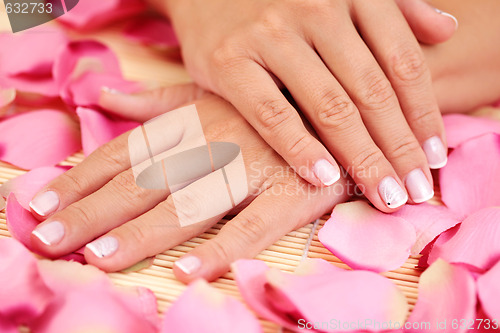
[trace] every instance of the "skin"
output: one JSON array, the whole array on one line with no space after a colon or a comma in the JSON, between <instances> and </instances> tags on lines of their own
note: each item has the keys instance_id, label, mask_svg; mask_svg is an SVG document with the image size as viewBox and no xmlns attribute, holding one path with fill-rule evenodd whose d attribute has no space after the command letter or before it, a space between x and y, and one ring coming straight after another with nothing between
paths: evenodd
<instances>
[{"instance_id":1,"label":"skin","mask_svg":"<svg viewBox=\"0 0 500 333\"><path fill-rule=\"evenodd\" d=\"M396 208L388 207L379 195L378 186L385 177L393 177L404 191L405 178L412 170L421 169L431 185L432 178L425 154L421 147L426 140L437 135L445 145L442 119L432 90L431 77L413 29L418 37L427 42L443 41L453 33L456 24L453 20L434 11L432 7L418 0L406 1L383 0L377 1L329 0L320 1L274 0L259 1L233 0L204 1L200 0L159 0L153 1L160 10L170 16L180 41L185 65L193 79L202 87L218 94L233 104L266 141L307 181L318 186L328 185L314 172L317 161L328 161L338 173L338 162L348 172L375 206L385 212L392 212ZM296 110L286 99L279 89L283 85L288 89L305 116L314 128L319 139L309 133Z\"/></svg>"},{"instance_id":2,"label":"skin","mask_svg":"<svg viewBox=\"0 0 500 333\"><path fill-rule=\"evenodd\" d=\"M211 280L225 273L234 259L253 257L284 234L315 219L349 196L347 181L343 178L334 186L326 188L321 192L293 172L269 172L263 174L263 169L280 171L288 165L257 133L232 106L218 97L204 94L195 84L163 89L132 96L103 93L100 102L103 107L130 118L143 121L191 100L196 102L206 137L210 141L223 141L234 142L241 146L249 172L250 191L248 197L231 213L237 216L225 225L217 237L199 246L187 255L201 258L202 268L197 272L188 276L174 266L175 275L184 283L200 277ZM203 223L180 229L176 227L175 213L166 192L146 192L136 186L129 169L125 134L100 148L83 162L49 184L41 192L52 190L59 194L61 204L55 214L38 218L45 219L42 225L56 219L65 225L67 235L59 244L47 246L33 235L33 244L39 252L48 256L59 256L77 249L101 235L110 234L119 240L119 250L109 257L98 258L86 248L85 257L89 262L107 271L122 269L144 258L159 253L201 233L224 215ZM496 0L484 0L480 3L458 0L454 2L437 2L436 5L457 15L462 26L451 40L438 46L423 46L423 50L432 72L433 83L440 109L448 111L467 111L471 108L490 103L500 97L500 45L494 42L500 32L500 23L497 19L500 3ZM274 189L290 188L289 194L276 195L272 195ZM262 165L252 169L251 164L257 161ZM480 39L470 37L482 35Z\"/></svg>"}]
</instances>

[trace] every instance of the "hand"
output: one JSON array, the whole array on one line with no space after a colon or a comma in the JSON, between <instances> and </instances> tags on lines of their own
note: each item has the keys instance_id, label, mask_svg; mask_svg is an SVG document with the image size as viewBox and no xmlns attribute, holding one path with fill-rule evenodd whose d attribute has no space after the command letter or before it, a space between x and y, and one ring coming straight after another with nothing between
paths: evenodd
<instances>
[{"instance_id":1,"label":"hand","mask_svg":"<svg viewBox=\"0 0 500 333\"><path fill-rule=\"evenodd\" d=\"M35 249L48 257L57 257L76 250L91 242L85 249L85 257L88 262L106 271L116 271L175 246L205 231L227 214L237 215L224 226L216 237L199 246L176 264L174 271L178 278L187 282L199 277L213 279L226 272L231 262L239 258L251 258L286 233L302 226L330 211L335 204L346 200L348 196L345 178L330 187L321 189L306 182L295 174L272 148L268 146L231 105L214 95L205 95L195 102L207 142L232 142L240 146L248 178L240 179L248 189L248 194L238 199L234 192L235 208L213 212L213 216L200 223L180 227L179 218L218 205L220 195L227 195L224 188L220 193L210 186L206 187L208 179L214 172L172 194L167 190L142 188L137 186L131 166L128 147L134 134L126 133L98 149L81 163L53 181L37 194L31 204L40 212L48 212L45 216L34 215L44 220L34 231L32 238ZM143 116L142 120L164 113L176 96L194 96L201 91L191 84L180 88L167 88L137 95L103 94L100 104L121 114ZM157 129L164 139L161 143L165 143L173 132L179 132L182 139L192 127L184 129L170 122L163 128L156 123ZM148 126L149 122L145 125L151 148L155 143ZM160 119L177 111L171 111L154 120ZM190 164L183 164L181 169L190 169ZM234 179L226 166L228 179ZM36 207L43 202L46 207ZM175 204L175 196L181 205ZM178 98L173 104L181 103ZM144 112L138 113L138 107Z\"/></svg>"},{"instance_id":2,"label":"hand","mask_svg":"<svg viewBox=\"0 0 500 333\"><path fill-rule=\"evenodd\" d=\"M276 1L220 0L208 1L186 0L181 1L157 0L156 5L169 14L179 37L186 68L197 83L229 100L259 133L304 179L317 186L329 186L339 178L340 170L331 153L349 173L370 201L379 209L389 213L408 201L407 189L413 202L423 202L433 196L432 179L429 168L440 168L446 163L446 146L441 117L431 86L431 78L415 35L426 42L443 41L455 31L455 21L448 15L440 15L424 2L383 0L379 1L329 0L315 1ZM308 132L299 115L279 90L277 82L287 87L324 144Z\"/></svg>"}]
</instances>

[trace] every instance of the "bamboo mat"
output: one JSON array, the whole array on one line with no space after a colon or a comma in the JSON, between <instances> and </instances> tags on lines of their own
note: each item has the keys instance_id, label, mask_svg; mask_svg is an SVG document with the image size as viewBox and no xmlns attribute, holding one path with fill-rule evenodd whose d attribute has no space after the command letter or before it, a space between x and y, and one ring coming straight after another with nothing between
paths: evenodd
<instances>
[{"instance_id":1,"label":"bamboo mat","mask_svg":"<svg viewBox=\"0 0 500 333\"><path fill-rule=\"evenodd\" d=\"M113 49L118 55L125 77L131 80L144 81L148 82L149 86L166 85L189 82L190 79L181 63L172 51L161 51L140 46L124 39L119 32L123 25L116 25L108 29L87 36L70 33L73 38L88 38L97 39L105 43ZM132 286L139 285L149 288L156 294L158 301L158 311L161 315L183 291L186 287L176 280L172 271L173 263L180 257L195 247L215 237L226 221L222 221L205 233L161 254L157 255L152 266L137 272L125 273L121 272L108 274L115 284L123 286ZM303 258L321 258L341 267L347 267L320 244L317 235L318 231L329 216L325 216L320 219L284 236L256 257L266 262L270 266L275 267L292 273ZM416 268L418 257L411 256L401 268L384 274L396 283L405 295L411 309L415 304L418 292L417 288L421 270ZM241 299L231 272L222 277L211 284L228 295ZM0 183L24 173L24 171L0 162ZM277 325L265 320L260 320L265 332L280 332L281 328ZM0 212L0 237L10 237L6 227L5 212ZM70 165L75 165L82 160L83 155L79 153L67 159L63 164ZM6 18L0 7L0 31L4 30L7 25Z\"/></svg>"}]
</instances>

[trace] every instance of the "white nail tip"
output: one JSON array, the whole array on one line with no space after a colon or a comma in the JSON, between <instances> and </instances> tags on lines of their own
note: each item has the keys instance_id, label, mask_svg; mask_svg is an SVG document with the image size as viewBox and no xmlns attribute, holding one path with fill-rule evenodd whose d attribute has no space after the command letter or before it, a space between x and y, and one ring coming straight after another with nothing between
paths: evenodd
<instances>
[{"instance_id":1,"label":"white nail tip","mask_svg":"<svg viewBox=\"0 0 500 333\"><path fill-rule=\"evenodd\" d=\"M187 275L193 274L195 272L201 267L201 263L200 259L194 256L187 256L182 258L175 262L175 266L176 266Z\"/></svg>"},{"instance_id":2,"label":"white nail tip","mask_svg":"<svg viewBox=\"0 0 500 333\"><path fill-rule=\"evenodd\" d=\"M49 241L40 233L36 230L33 230L32 233L34 235L39 239L46 245L51 245Z\"/></svg>"},{"instance_id":3,"label":"white nail tip","mask_svg":"<svg viewBox=\"0 0 500 333\"><path fill-rule=\"evenodd\" d=\"M313 167L313 171L316 176L325 186L329 186L333 184L339 180L341 176L339 170L328 161L324 159L320 159L315 163Z\"/></svg>"},{"instance_id":4,"label":"white nail tip","mask_svg":"<svg viewBox=\"0 0 500 333\"><path fill-rule=\"evenodd\" d=\"M115 238L110 236L106 236L87 244L86 247L94 253L97 257L101 258L106 257L116 252L118 248L118 240Z\"/></svg>"},{"instance_id":5,"label":"white nail tip","mask_svg":"<svg viewBox=\"0 0 500 333\"><path fill-rule=\"evenodd\" d=\"M457 29L459 24L457 18L452 15L446 12L440 10L436 8L435 7L435 11L441 15L451 18L453 21L454 19L456 29Z\"/></svg>"}]
</instances>

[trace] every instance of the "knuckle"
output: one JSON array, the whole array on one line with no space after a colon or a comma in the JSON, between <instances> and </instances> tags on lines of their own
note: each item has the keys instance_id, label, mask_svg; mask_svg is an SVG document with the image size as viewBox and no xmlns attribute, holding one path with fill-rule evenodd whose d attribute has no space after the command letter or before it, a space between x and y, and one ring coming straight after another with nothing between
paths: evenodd
<instances>
[{"instance_id":1,"label":"knuckle","mask_svg":"<svg viewBox=\"0 0 500 333\"><path fill-rule=\"evenodd\" d=\"M66 186L71 190L69 191L76 193L79 197L83 197L87 195L87 190L90 186L89 181L88 183L87 177L80 177L74 174L73 170L69 170L61 175L60 182L62 184L68 184Z\"/></svg>"},{"instance_id":2,"label":"knuckle","mask_svg":"<svg viewBox=\"0 0 500 333\"><path fill-rule=\"evenodd\" d=\"M227 245L221 242L216 238L215 238L210 243L215 256L217 258L222 262L232 262L234 258L233 257L233 251L227 247Z\"/></svg>"},{"instance_id":3,"label":"knuckle","mask_svg":"<svg viewBox=\"0 0 500 333\"><path fill-rule=\"evenodd\" d=\"M237 65L244 59L247 57L241 53L237 42L230 38L228 38L222 42L221 45L214 50L210 59L212 64L216 69L220 71L225 72L229 71Z\"/></svg>"},{"instance_id":4,"label":"knuckle","mask_svg":"<svg viewBox=\"0 0 500 333\"><path fill-rule=\"evenodd\" d=\"M397 78L403 82L408 82L412 81L417 80L423 76L426 71L426 67L425 62L423 55L416 51L412 49L404 49L401 51L397 52L390 57L390 65L393 72Z\"/></svg>"},{"instance_id":5,"label":"knuckle","mask_svg":"<svg viewBox=\"0 0 500 333\"><path fill-rule=\"evenodd\" d=\"M238 239L243 239L248 244L254 244L260 241L265 235L269 233L269 226L260 214L248 213L245 217L241 218L236 221L231 221L231 224L234 229L235 234Z\"/></svg>"},{"instance_id":6,"label":"knuckle","mask_svg":"<svg viewBox=\"0 0 500 333\"><path fill-rule=\"evenodd\" d=\"M406 157L414 159L415 157L419 155L421 149L419 143L415 139L411 138L406 138L406 139L398 141L396 145L392 148L388 155L392 159L397 159L401 158Z\"/></svg>"},{"instance_id":7,"label":"knuckle","mask_svg":"<svg viewBox=\"0 0 500 333\"><path fill-rule=\"evenodd\" d=\"M92 210L84 207L80 203L76 203L66 207L65 211L68 215L72 217L71 220L78 223L79 227L82 227L87 230L94 232L97 219L95 215Z\"/></svg>"},{"instance_id":8,"label":"knuckle","mask_svg":"<svg viewBox=\"0 0 500 333\"><path fill-rule=\"evenodd\" d=\"M118 143L118 141L113 140L108 143L103 145L97 149L94 153L89 156L97 157L103 160L102 163L110 165L122 165L130 167L130 160L128 154L124 154L124 151L127 151L121 143L122 142Z\"/></svg>"},{"instance_id":9,"label":"knuckle","mask_svg":"<svg viewBox=\"0 0 500 333\"><path fill-rule=\"evenodd\" d=\"M352 163L355 168L364 173L367 171L371 170L376 167L383 161L385 157L379 149L366 149L357 155L354 159Z\"/></svg>"},{"instance_id":10,"label":"knuckle","mask_svg":"<svg viewBox=\"0 0 500 333\"><path fill-rule=\"evenodd\" d=\"M316 112L319 123L321 125L328 128L344 128L352 122L356 113L356 109L353 103L349 99L330 90L326 91L328 92L322 94L316 106Z\"/></svg>"},{"instance_id":11,"label":"knuckle","mask_svg":"<svg viewBox=\"0 0 500 333\"><path fill-rule=\"evenodd\" d=\"M416 112L412 113L409 120L413 126L420 128L432 128L439 124L441 120L441 115L438 109L430 108L424 108Z\"/></svg>"},{"instance_id":12,"label":"knuckle","mask_svg":"<svg viewBox=\"0 0 500 333\"><path fill-rule=\"evenodd\" d=\"M294 159L299 157L305 153L306 151L310 149L313 144L313 139L308 133L304 133L294 138L287 150L287 152L290 158Z\"/></svg>"},{"instance_id":13,"label":"knuckle","mask_svg":"<svg viewBox=\"0 0 500 333\"><path fill-rule=\"evenodd\" d=\"M133 223L128 223L124 225L123 226L123 230L124 232L127 236L128 241L133 243L134 244L147 244L148 242L148 235L147 228L151 228L149 226L145 225L141 225ZM149 248L146 246L147 247L142 247L145 249Z\"/></svg>"},{"instance_id":14,"label":"knuckle","mask_svg":"<svg viewBox=\"0 0 500 333\"><path fill-rule=\"evenodd\" d=\"M208 204L206 198L202 197L201 193L196 192L189 187L188 187L176 192L172 194L172 198L175 199L175 204L172 208L179 220L183 220L192 221L197 219L201 215L202 211L204 205Z\"/></svg>"},{"instance_id":15,"label":"knuckle","mask_svg":"<svg viewBox=\"0 0 500 333\"><path fill-rule=\"evenodd\" d=\"M128 202L133 202L138 199L142 198L145 192L145 191L136 184L134 177L131 173L127 172L125 173L121 173L114 177L109 183L112 188L116 190L115 192L125 197Z\"/></svg>"},{"instance_id":16,"label":"knuckle","mask_svg":"<svg viewBox=\"0 0 500 333\"><path fill-rule=\"evenodd\" d=\"M266 100L258 103L255 108L256 116L262 128L267 131L272 131L280 127L287 122L290 118L292 114L289 108L285 103L280 100Z\"/></svg>"},{"instance_id":17,"label":"knuckle","mask_svg":"<svg viewBox=\"0 0 500 333\"><path fill-rule=\"evenodd\" d=\"M390 83L384 76L378 73L369 73L363 77L363 88L359 91L361 91L361 102L364 107L368 109L375 109L385 108L391 101L395 96L394 92Z\"/></svg>"}]
</instances>

